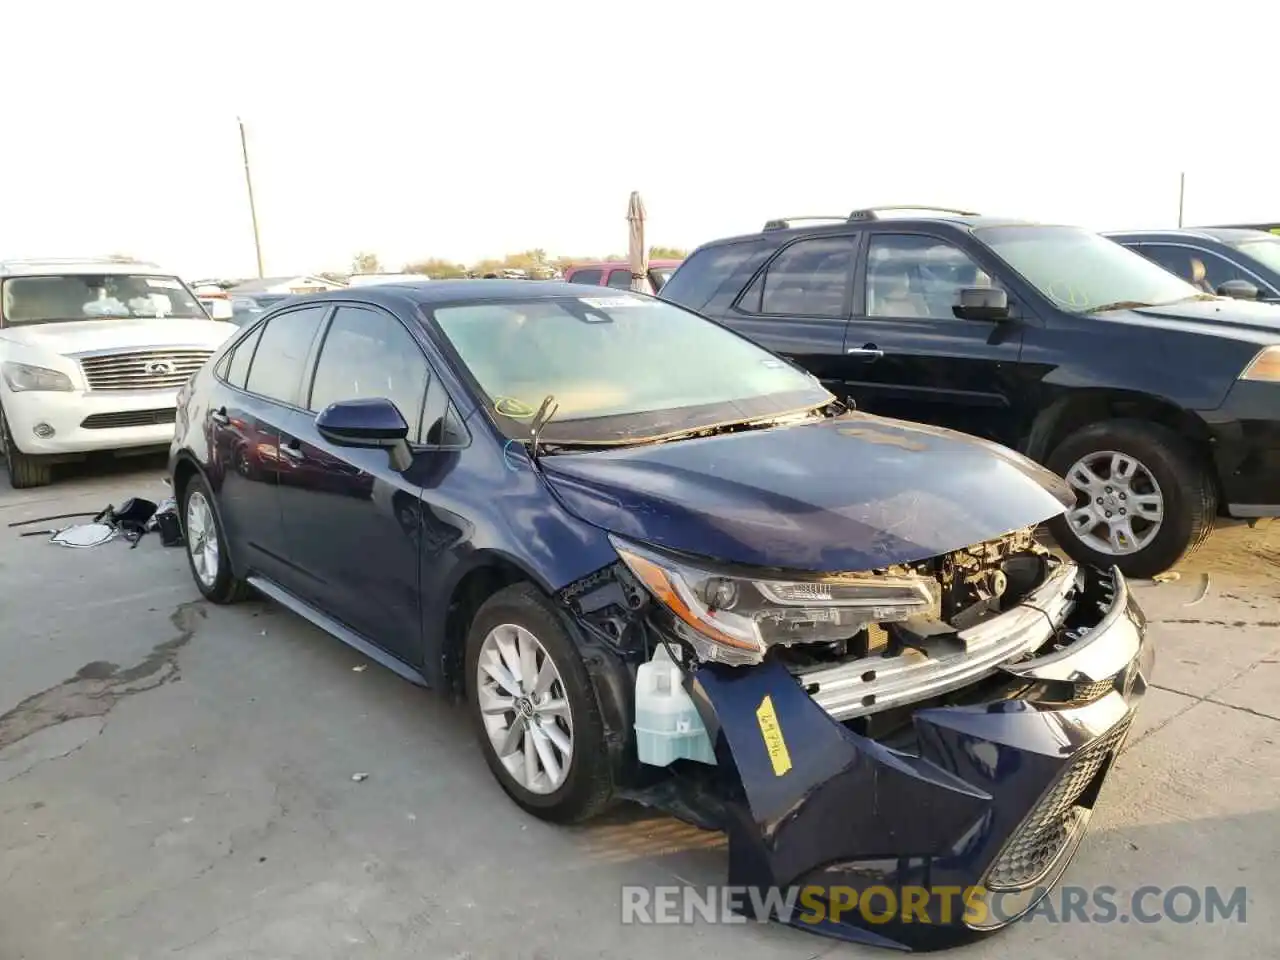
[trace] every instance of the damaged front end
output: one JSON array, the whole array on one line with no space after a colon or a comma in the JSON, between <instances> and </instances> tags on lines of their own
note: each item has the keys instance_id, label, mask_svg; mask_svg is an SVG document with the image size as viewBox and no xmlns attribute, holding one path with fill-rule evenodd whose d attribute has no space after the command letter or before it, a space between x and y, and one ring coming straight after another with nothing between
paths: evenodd
<instances>
[{"instance_id":1,"label":"damaged front end","mask_svg":"<svg viewBox=\"0 0 1280 960\"><path fill-rule=\"evenodd\" d=\"M802 906L776 918L815 932L863 943L918 950L950 947L1003 926L1027 912L1059 878L1083 836L1099 790L1149 682L1153 653L1142 616L1119 572L1084 569L1050 554L1027 529L931 560L854 575L808 576L726 568L615 539L622 562L610 578L625 602L588 608L567 597L582 623L617 650L636 654L632 796L729 834L729 886L755 890L754 904L803 891Z\"/></svg>"}]
</instances>

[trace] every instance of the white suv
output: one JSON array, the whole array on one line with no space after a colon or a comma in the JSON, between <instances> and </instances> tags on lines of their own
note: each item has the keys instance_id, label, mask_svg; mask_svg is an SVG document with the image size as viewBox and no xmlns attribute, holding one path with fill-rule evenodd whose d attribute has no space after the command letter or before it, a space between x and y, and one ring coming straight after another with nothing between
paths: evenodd
<instances>
[{"instance_id":1,"label":"white suv","mask_svg":"<svg viewBox=\"0 0 1280 960\"><path fill-rule=\"evenodd\" d=\"M143 262L43 260L39 261L0 261L0 444L13 488L47 485L53 463L94 451L165 448L173 436L177 392L237 326L212 319L192 292L180 279Z\"/></svg>"}]
</instances>

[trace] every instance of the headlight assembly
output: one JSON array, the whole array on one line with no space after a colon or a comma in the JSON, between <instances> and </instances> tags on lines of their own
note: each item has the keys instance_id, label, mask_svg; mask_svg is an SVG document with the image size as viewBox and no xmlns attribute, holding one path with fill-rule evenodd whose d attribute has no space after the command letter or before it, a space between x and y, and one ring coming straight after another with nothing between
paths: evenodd
<instances>
[{"instance_id":1,"label":"headlight assembly","mask_svg":"<svg viewBox=\"0 0 1280 960\"><path fill-rule=\"evenodd\" d=\"M793 580L755 577L737 571L717 570L710 564L674 558L611 537L621 560L674 616L677 632L692 645L698 658L737 666L759 663L770 646L830 642L850 637L870 624L905 620L937 610L936 583L922 578L865 573L807 577L802 575Z\"/></svg>"},{"instance_id":2,"label":"headlight assembly","mask_svg":"<svg viewBox=\"0 0 1280 960\"><path fill-rule=\"evenodd\" d=\"M1269 346L1262 349L1254 358L1240 375L1239 379L1255 381L1280 382L1280 346Z\"/></svg>"},{"instance_id":3,"label":"headlight assembly","mask_svg":"<svg viewBox=\"0 0 1280 960\"><path fill-rule=\"evenodd\" d=\"M10 389L15 392L36 391L70 392L74 390L74 386L70 378L62 372L48 368L15 362L4 362L3 367L3 376Z\"/></svg>"}]
</instances>

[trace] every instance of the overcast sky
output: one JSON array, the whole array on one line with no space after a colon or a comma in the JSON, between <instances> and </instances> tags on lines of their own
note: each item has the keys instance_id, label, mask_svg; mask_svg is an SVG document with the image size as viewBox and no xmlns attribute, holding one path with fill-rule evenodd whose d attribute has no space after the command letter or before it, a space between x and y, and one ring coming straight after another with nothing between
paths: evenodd
<instances>
[{"instance_id":1,"label":"overcast sky","mask_svg":"<svg viewBox=\"0 0 1280 960\"><path fill-rule=\"evenodd\" d=\"M1105 228L1174 225L1180 170L1187 173L1187 224L1280 219L1280 180L1272 135L1280 86L1273 63L1280 4L1221 0L1205 5L1137 0L1055 2L702 2L591 3L289 2L10 2L4 12L0 144L0 256L63 256L122 252L162 261L189 278L254 273L254 254L236 117L246 121L267 273L346 268L357 250L375 251L392 270L410 259L438 256L467 261L537 246L559 255L625 252L627 194L642 191L654 243L684 246L758 227L774 216L842 213L864 204L923 202Z\"/></svg>"}]
</instances>

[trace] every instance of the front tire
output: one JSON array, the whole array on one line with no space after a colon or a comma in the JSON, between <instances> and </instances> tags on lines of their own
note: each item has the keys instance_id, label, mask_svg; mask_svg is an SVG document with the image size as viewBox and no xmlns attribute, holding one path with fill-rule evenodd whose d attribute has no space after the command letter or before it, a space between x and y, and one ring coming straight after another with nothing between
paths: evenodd
<instances>
[{"instance_id":1,"label":"front tire","mask_svg":"<svg viewBox=\"0 0 1280 960\"><path fill-rule=\"evenodd\" d=\"M46 458L22 453L17 447L11 433L3 409L0 409L0 449L3 453L11 486L15 489L24 489L49 485L52 481L52 465Z\"/></svg>"},{"instance_id":2,"label":"front tire","mask_svg":"<svg viewBox=\"0 0 1280 960\"><path fill-rule=\"evenodd\" d=\"M465 658L468 705L487 764L506 793L527 812L550 822L571 823L589 819L607 808L613 797L613 781L598 703L587 670L573 640L546 598L532 584L520 583L501 589L482 605L469 628Z\"/></svg>"},{"instance_id":3,"label":"front tire","mask_svg":"<svg viewBox=\"0 0 1280 960\"><path fill-rule=\"evenodd\" d=\"M1046 465L1067 480L1077 497L1077 505L1048 524L1061 549L1079 562L1105 567L1116 565L1125 576L1147 579L1168 570L1203 545L1213 528L1217 510L1217 491L1213 479L1198 453L1178 435L1163 425L1141 421L1118 419L1092 424L1067 437L1051 454Z\"/></svg>"},{"instance_id":4,"label":"front tire","mask_svg":"<svg viewBox=\"0 0 1280 960\"><path fill-rule=\"evenodd\" d=\"M227 540L213 495L203 477L197 474L190 479L182 492L181 512L183 532L190 569L198 589L206 599L219 604L235 603L245 598L249 592L248 585L235 577L232 570Z\"/></svg>"}]
</instances>

